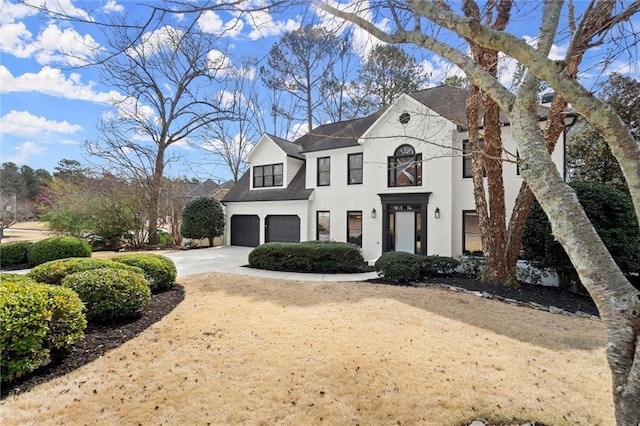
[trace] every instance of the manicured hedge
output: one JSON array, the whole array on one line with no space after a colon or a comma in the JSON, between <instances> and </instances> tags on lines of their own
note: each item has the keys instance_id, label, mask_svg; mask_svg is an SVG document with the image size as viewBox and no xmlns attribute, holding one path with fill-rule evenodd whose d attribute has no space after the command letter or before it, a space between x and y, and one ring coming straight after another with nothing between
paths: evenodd
<instances>
[{"instance_id":1,"label":"manicured hedge","mask_svg":"<svg viewBox=\"0 0 640 426\"><path fill-rule=\"evenodd\" d=\"M29 247L34 243L25 241L23 242L13 242L0 244L0 267L7 267L27 263L27 254Z\"/></svg>"},{"instance_id":2,"label":"manicured hedge","mask_svg":"<svg viewBox=\"0 0 640 426\"><path fill-rule=\"evenodd\" d=\"M70 289L37 283L24 276L12 276L13 274L3 274L0 286L0 368L2 381L9 381L33 371L51 359L58 359L68 355L73 345L83 338L87 323L83 312L84 306L75 292Z\"/></svg>"},{"instance_id":3,"label":"manicured hedge","mask_svg":"<svg viewBox=\"0 0 640 426\"><path fill-rule=\"evenodd\" d=\"M173 261L165 256L154 254L131 254L129 255L119 256L111 259L117 262L142 269L147 280L149 280L151 292L155 292L167 290L171 288L175 282L177 274L177 270Z\"/></svg>"},{"instance_id":4,"label":"manicured hedge","mask_svg":"<svg viewBox=\"0 0 640 426\"><path fill-rule=\"evenodd\" d=\"M424 256L403 252L385 252L378 259L375 264L375 268L379 275L387 280L395 282L417 281L422 277L431 277L452 274L460 264L459 261L450 257L436 256Z\"/></svg>"},{"instance_id":5,"label":"manicured hedge","mask_svg":"<svg viewBox=\"0 0 640 426\"><path fill-rule=\"evenodd\" d=\"M410 253L395 251L383 253L377 260L375 266L376 271L379 275L387 280L395 282L408 281L415 281L419 279L421 275L421 257Z\"/></svg>"},{"instance_id":6,"label":"manicured hedge","mask_svg":"<svg viewBox=\"0 0 640 426\"><path fill-rule=\"evenodd\" d=\"M62 285L75 291L85 305L87 319L91 322L104 322L136 315L141 308L149 304L151 300L151 294L148 280L138 272L109 268L103 268L73 273L62 279Z\"/></svg>"},{"instance_id":7,"label":"manicured hedge","mask_svg":"<svg viewBox=\"0 0 640 426\"><path fill-rule=\"evenodd\" d=\"M364 260L357 246L349 243L309 241L300 243L266 243L252 250L249 256L249 265L254 268L272 270L298 272L331 273L346 273L361 272L364 265Z\"/></svg>"},{"instance_id":8,"label":"manicured hedge","mask_svg":"<svg viewBox=\"0 0 640 426\"><path fill-rule=\"evenodd\" d=\"M36 282L25 274L0 272L0 282L11 282L16 283L33 284Z\"/></svg>"},{"instance_id":9,"label":"manicured hedge","mask_svg":"<svg viewBox=\"0 0 640 426\"><path fill-rule=\"evenodd\" d=\"M36 242L31 245L28 250L27 257L28 262L31 267L36 266L54 260L75 257L91 257L91 249L89 243L85 240L80 238L66 236L68 237L56 237L44 239Z\"/></svg>"},{"instance_id":10,"label":"manicured hedge","mask_svg":"<svg viewBox=\"0 0 640 426\"><path fill-rule=\"evenodd\" d=\"M60 285L64 277L70 274L83 271L102 268L106 268L125 269L144 274L142 269L111 260L94 258L69 258L65 259L60 259L44 263L33 268L27 275L38 282L56 285Z\"/></svg>"},{"instance_id":11,"label":"manicured hedge","mask_svg":"<svg viewBox=\"0 0 640 426\"><path fill-rule=\"evenodd\" d=\"M450 257L433 255L429 256L421 256L421 275L429 277L447 275L452 275L460 265L460 261Z\"/></svg>"}]
</instances>

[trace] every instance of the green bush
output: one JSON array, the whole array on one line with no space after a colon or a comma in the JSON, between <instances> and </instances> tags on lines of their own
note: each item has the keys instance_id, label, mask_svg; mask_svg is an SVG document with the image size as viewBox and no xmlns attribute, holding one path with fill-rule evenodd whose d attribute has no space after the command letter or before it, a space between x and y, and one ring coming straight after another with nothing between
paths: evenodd
<instances>
[{"instance_id":1,"label":"green bush","mask_svg":"<svg viewBox=\"0 0 640 426\"><path fill-rule=\"evenodd\" d=\"M83 303L75 292L68 288L44 284L41 291L46 295L49 309L51 313L51 319L48 332L45 339L45 345L50 351L50 357L55 360L61 359L65 357L70 353L72 346L83 338L87 323L84 312L85 308Z\"/></svg>"},{"instance_id":2,"label":"green bush","mask_svg":"<svg viewBox=\"0 0 640 426\"><path fill-rule=\"evenodd\" d=\"M422 260L420 270L422 276L432 277L442 275L451 275L460 264L458 260L448 257L434 255L430 256L424 256L420 259Z\"/></svg>"},{"instance_id":3,"label":"green bush","mask_svg":"<svg viewBox=\"0 0 640 426\"><path fill-rule=\"evenodd\" d=\"M67 355L73 345L83 338L86 321L83 312L84 307L76 293L69 289L36 283L27 277L13 274L4 274L0 289L0 368L2 381L9 381L33 371L45 363L51 358L58 359Z\"/></svg>"},{"instance_id":4,"label":"green bush","mask_svg":"<svg viewBox=\"0 0 640 426\"><path fill-rule=\"evenodd\" d=\"M136 272L111 268L103 268L73 273L66 276L62 281L62 286L70 288L76 292L86 307L86 317L91 322L106 322L121 318L133 316L143 307L149 304L151 300L151 294L148 281L140 274Z\"/></svg>"},{"instance_id":5,"label":"green bush","mask_svg":"<svg viewBox=\"0 0 640 426\"><path fill-rule=\"evenodd\" d=\"M145 276L150 283L150 288L152 292L163 291L171 288L175 282L177 274L177 270L173 261L165 256L154 254L131 254L113 258L114 262L119 262L127 265L137 267L143 270Z\"/></svg>"},{"instance_id":6,"label":"green bush","mask_svg":"<svg viewBox=\"0 0 640 426\"><path fill-rule=\"evenodd\" d=\"M9 381L33 371L46 361L49 356L49 351L44 344L44 339L48 330L48 324L50 316L44 295L32 290L31 285L13 282L3 282L0 286L0 375L2 381Z\"/></svg>"},{"instance_id":7,"label":"green bush","mask_svg":"<svg viewBox=\"0 0 640 426\"><path fill-rule=\"evenodd\" d=\"M44 263L35 267L29 271L27 275L38 282L56 285L60 285L64 276L74 273L89 270L103 268L110 268L131 270L143 274L144 272L142 269L111 260L94 258L69 258L65 259L60 259Z\"/></svg>"},{"instance_id":8,"label":"green bush","mask_svg":"<svg viewBox=\"0 0 640 426\"><path fill-rule=\"evenodd\" d=\"M249 265L254 268L272 270L298 272L333 273L349 273L362 271L364 260L357 246L349 243L309 241L300 243L266 243L252 250L249 256Z\"/></svg>"},{"instance_id":9,"label":"green bush","mask_svg":"<svg viewBox=\"0 0 640 426\"><path fill-rule=\"evenodd\" d=\"M197 239L207 238L209 242L209 246L212 247L214 238L222 235L224 230L224 214L221 204L213 197L202 196L193 199L188 202L183 209L181 216L182 222L180 230L181 235L186 238Z\"/></svg>"},{"instance_id":10,"label":"green bush","mask_svg":"<svg viewBox=\"0 0 640 426\"><path fill-rule=\"evenodd\" d=\"M76 257L91 257L91 249L87 241L83 239L75 237L54 237L38 241L32 244L29 248L27 256L28 262L31 267L39 265L52 260Z\"/></svg>"},{"instance_id":11,"label":"green bush","mask_svg":"<svg viewBox=\"0 0 640 426\"><path fill-rule=\"evenodd\" d=\"M7 267L27 263L27 254L29 247L34 243L25 241L23 242L12 242L8 243L0 244L0 267Z\"/></svg>"},{"instance_id":12,"label":"green bush","mask_svg":"<svg viewBox=\"0 0 640 426\"><path fill-rule=\"evenodd\" d=\"M0 282L10 282L17 283L32 284L36 282L33 279L24 274L10 273L0 272Z\"/></svg>"},{"instance_id":13,"label":"green bush","mask_svg":"<svg viewBox=\"0 0 640 426\"><path fill-rule=\"evenodd\" d=\"M423 263L423 257L410 253L395 251L382 253L375 263L375 269L379 276L383 277L387 280L398 282L415 281L419 279L421 275L421 266Z\"/></svg>"}]
</instances>

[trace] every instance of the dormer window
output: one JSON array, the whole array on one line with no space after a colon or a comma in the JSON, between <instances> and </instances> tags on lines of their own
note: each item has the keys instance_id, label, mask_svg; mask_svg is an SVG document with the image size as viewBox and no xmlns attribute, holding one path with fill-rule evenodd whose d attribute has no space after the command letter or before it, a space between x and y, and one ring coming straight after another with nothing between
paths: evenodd
<instances>
[{"instance_id":1,"label":"dormer window","mask_svg":"<svg viewBox=\"0 0 640 426\"><path fill-rule=\"evenodd\" d=\"M416 154L415 149L410 145L406 144L398 147L392 157L388 157L388 187L411 186L418 186L422 185L422 154Z\"/></svg>"},{"instance_id":2,"label":"dormer window","mask_svg":"<svg viewBox=\"0 0 640 426\"><path fill-rule=\"evenodd\" d=\"M272 187L278 187L283 186L283 163L259 166L253 167L253 188Z\"/></svg>"}]
</instances>

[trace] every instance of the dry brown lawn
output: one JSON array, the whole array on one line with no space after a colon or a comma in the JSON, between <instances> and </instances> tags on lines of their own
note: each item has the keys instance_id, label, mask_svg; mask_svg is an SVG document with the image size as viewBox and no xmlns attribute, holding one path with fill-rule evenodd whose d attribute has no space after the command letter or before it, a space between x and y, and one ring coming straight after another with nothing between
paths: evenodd
<instances>
[{"instance_id":1,"label":"dry brown lawn","mask_svg":"<svg viewBox=\"0 0 640 426\"><path fill-rule=\"evenodd\" d=\"M599 321L571 318L432 288L412 288L362 283L315 283L282 281L218 274L205 274L179 280L186 288L186 298L171 314L122 346L70 374L45 383L24 394L8 398L0 403L0 423L4 425L157 425L243 424L258 425L392 425L459 425L474 419L499 420L536 420L551 425L614 425L610 375L604 357L603 327Z\"/></svg>"}]
</instances>

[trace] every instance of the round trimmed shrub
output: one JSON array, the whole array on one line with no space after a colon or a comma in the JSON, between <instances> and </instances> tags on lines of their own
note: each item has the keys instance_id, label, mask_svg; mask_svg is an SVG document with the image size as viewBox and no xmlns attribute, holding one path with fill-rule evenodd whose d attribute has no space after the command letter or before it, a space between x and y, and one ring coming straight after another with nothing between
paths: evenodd
<instances>
[{"instance_id":1,"label":"round trimmed shrub","mask_svg":"<svg viewBox=\"0 0 640 426\"><path fill-rule=\"evenodd\" d=\"M379 276L383 277L387 280L397 282L415 281L419 279L421 275L421 269L422 261L421 256L409 253L396 251L382 253L375 263L375 269Z\"/></svg>"},{"instance_id":2,"label":"round trimmed shrub","mask_svg":"<svg viewBox=\"0 0 640 426\"><path fill-rule=\"evenodd\" d=\"M49 238L35 242L29 248L27 255L28 264L32 267L54 260L76 257L91 257L91 249L87 241L80 238L66 236L68 237L57 237Z\"/></svg>"},{"instance_id":3,"label":"round trimmed shrub","mask_svg":"<svg viewBox=\"0 0 640 426\"><path fill-rule=\"evenodd\" d=\"M423 256L420 270L422 276L432 277L442 275L451 275L460 264L459 260L449 257L433 255L429 256Z\"/></svg>"},{"instance_id":4,"label":"round trimmed shrub","mask_svg":"<svg viewBox=\"0 0 640 426\"><path fill-rule=\"evenodd\" d=\"M9 282L27 284L33 284L37 282L25 274L11 273L0 272L0 283Z\"/></svg>"},{"instance_id":5,"label":"round trimmed shrub","mask_svg":"<svg viewBox=\"0 0 640 426\"><path fill-rule=\"evenodd\" d=\"M7 267L27 263L27 254L29 247L34 243L26 241L20 241L14 242L0 244L0 267Z\"/></svg>"},{"instance_id":6,"label":"round trimmed shrub","mask_svg":"<svg viewBox=\"0 0 640 426\"><path fill-rule=\"evenodd\" d=\"M130 270L141 274L145 273L142 269L132 266L106 259L90 258L69 258L51 261L44 263L33 268L27 275L31 278L38 282L56 285L60 285L64 276L74 273L89 270L103 268L110 268Z\"/></svg>"},{"instance_id":7,"label":"round trimmed shrub","mask_svg":"<svg viewBox=\"0 0 640 426\"><path fill-rule=\"evenodd\" d=\"M43 342L48 330L48 323L49 315L44 295L31 289L32 285L14 282L3 282L0 286L0 376L2 381L10 381L23 375L32 372L48 359L49 353Z\"/></svg>"},{"instance_id":8,"label":"round trimmed shrub","mask_svg":"<svg viewBox=\"0 0 640 426\"><path fill-rule=\"evenodd\" d=\"M49 329L45 338L45 345L50 351L50 357L55 360L59 360L69 355L74 344L83 339L87 323L84 312L85 308L83 303L75 292L71 289L58 286L42 284L40 289L45 295L51 315Z\"/></svg>"},{"instance_id":9,"label":"round trimmed shrub","mask_svg":"<svg viewBox=\"0 0 640 426\"><path fill-rule=\"evenodd\" d=\"M67 355L73 345L83 338L87 323L83 312L84 306L77 294L70 289L36 283L24 275L4 274L0 289L0 341L1 355L0 368L2 381L9 381L33 371L51 359L59 359Z\"/></svg>"},{"instance_id":10,"label":"round trimmed shrub","mask_svg":"<svg viewBox=\"0 0 640 426\"><path fill-rule=\"evenodd\" d=\"M110 268L103 268L73 273L62 279L62 286L70 288L76 292L86 307L86 317L91 322L106 322L121 318L134 316L138 313L139 309L149 304L151 300L151 294L148 280L142 275L133 271Z\"/></svg>"},{"instance_id":11,"label":"round trimmed shrub","mask_svg":"<svg viewBox=\"0 0 640 426\"><path fill-rule=\"evenodd\" d=\"M155 292L167 290L171 288L175 282L177 274L177 270L173 261L165 256L154 254L131 254L113 258L114 262L119 262L130 266L134 266L143 270L145 277L149 280L151 292Z\"/></svg>"}]
</instances>

